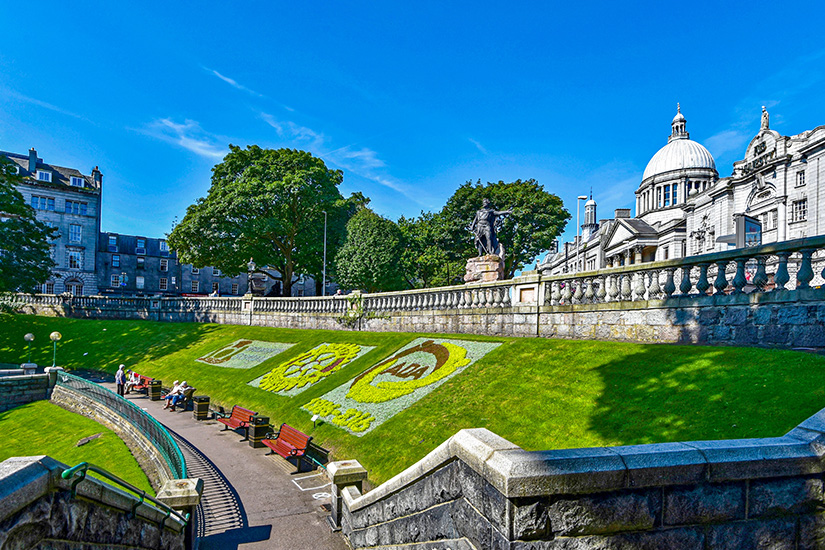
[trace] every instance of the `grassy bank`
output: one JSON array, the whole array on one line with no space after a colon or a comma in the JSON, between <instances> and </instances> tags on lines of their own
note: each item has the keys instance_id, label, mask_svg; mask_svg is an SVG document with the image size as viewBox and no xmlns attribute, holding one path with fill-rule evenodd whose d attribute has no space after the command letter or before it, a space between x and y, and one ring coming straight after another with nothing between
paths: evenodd
<instances>
[{"instance_id":1,"label":"grassy bank","mask_svg":"<svg viewBox=\"0 0 825 550\"><path fill-rule=\"evenodd\" d=\"M272 424L288 423L314 436L320 445L332 450L335 458L357 458L369 469L372 481L383 481L416 461L461 428L485 427L528 450L781 435L825 405L825 357L798 352L748 348L728 348L462 336L454 338L503 342L501 346L409 408L360 438L324 422L314 427L302 405L351 379L421 334L307 331L224 325L75 320L25 316L0 318L0 362L17 363L25 358L23 334L33 332L36 336L33 361L50 365L52 348L47 335L54 329L64 334L58 346L58 364L71 369L98 369L113 372L120 363L167 382L183 378L217 402L230 406L237 403L270 416ZM376 348L296 397L283 397L246 384L285 360L324 342L358 343ZM288 350L251 369L232 369L198 363L195 359L242 338L295 344Z\"/></svg>"}]
</instances>

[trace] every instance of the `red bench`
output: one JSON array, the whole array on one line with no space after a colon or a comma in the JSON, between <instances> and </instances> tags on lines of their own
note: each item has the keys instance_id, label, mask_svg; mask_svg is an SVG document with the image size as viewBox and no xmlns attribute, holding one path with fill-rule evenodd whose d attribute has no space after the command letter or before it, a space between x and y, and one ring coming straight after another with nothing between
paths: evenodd
<instances>
[{"instance_id":1,"label":"red bench","mask_svg":"<svg viewBox=\"0 0 825 550\"><path fill-rule=\"evenodd\" d=\"M138 392L145 391L148 395L149 383L155 379L142 375L136 373L138 378L138 382L130 387L130 391L134 391Z\"/></svg>"},{"instance_id":2,"label":"red bench","mask_svg":"<svg viewBox=\"0 0 825 550\"><path fill-rule=\"evenodd\" d=\"M243 428L245 431L245 437L243 441L248 439L249 435L249 427L252 417L257 415L257 413L239 406L235 405L229 415L218 413L216 413L216 419L225 425L224 431L230 428L234 429Z\"/></svg>"},{"instance_id":3,"label":"red bench","mask_svg":"<svg viewBox=\"0 0 825 550\"><path fill-rule=\"evenodd\" d=\"M280 427L279 432L268 434L266 438L262 440L263 444L271 449L270 454L278 454L284 458L296 457L298 460L296 473L300 471L301 463L301 458L305 455L312 437L307 435L284 423Z\"/></svg>"}]
</instances>

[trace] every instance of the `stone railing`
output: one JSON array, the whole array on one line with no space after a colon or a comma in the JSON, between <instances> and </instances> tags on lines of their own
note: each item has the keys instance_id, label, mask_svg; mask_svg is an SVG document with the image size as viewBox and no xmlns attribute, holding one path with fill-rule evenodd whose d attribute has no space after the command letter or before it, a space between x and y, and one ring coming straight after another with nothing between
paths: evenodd
<instances>
[{"instance_id":1,"label":"stone railing","mask_svg":"<svg viewBox=\"0 0 825 550\"><path fill-rule=\"evenodd\" d=\"M355 461L332 462L326 470L334 486L332 522L341 529L354 549L391 548L492 548L545 549L666 548L674 550L704 548L819 548L825 537L823 474L825 467L825 409L781 437L528 452L484 429L462 430L410 468L371 491L363 493L366 471Z\"/></svg>"}]
</instances>

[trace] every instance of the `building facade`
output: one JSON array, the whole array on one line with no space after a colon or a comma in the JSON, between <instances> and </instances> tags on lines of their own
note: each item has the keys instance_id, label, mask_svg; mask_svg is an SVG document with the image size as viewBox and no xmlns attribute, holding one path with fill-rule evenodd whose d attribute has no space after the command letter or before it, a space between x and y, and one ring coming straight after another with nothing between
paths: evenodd
<instances>
[{"instance_id":1,"label":"building facade","mask_svg":"<svg viewBox=\"0 0 825 550\"><path fill-rule=\"evenodd\" d=\"M596 203L592 199L586 203L581 237L560 247L557 253L548 255L539 266L542 272L554 274L579 272L726 250L733 245L737 217L744 214L761 222L761 244L825 234L825 186L822 182L825 156L825 125L793 136L783 136L771 129L767 110L763 106L759 131L750 142L741 161L734 162L731 176L719 178L714 159L706 148L689 138L685 119L678 106L668 141L649 161L635 194L636 216L631 218L630 209L617 209L613 218L596 221Z\"/></svg>"},{"instance_id":2,"label":"building facade","mask_svg":"<svg viewBox=\"0 0 825 550\"><path fill-rule=\"evenodd\" d=\"M16 187L35 211L37 219L58 230L50 245L52 257L56 264L48 281L41 287L44 293L60 293L67 292L77 295L96 294L98 290L96 256L98 235L100 230L100 209L103 177L97 166L87 175L82 174L79 170L45 163L33 147L27 155L5 152L0 154L16 165L18 174L23 177L23 182Z\"/></svg>"}]
</instances>

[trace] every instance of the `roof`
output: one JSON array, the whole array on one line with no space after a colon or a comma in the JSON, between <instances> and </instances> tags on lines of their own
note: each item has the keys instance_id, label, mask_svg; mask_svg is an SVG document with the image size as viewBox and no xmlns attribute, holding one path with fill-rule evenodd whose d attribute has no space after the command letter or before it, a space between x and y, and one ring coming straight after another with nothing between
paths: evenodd
<instances>
[{"instance_id":1,"label":"roof","mask_svg":"<svg viewBox=\"0 0 825 550\"><path fill-rule=\"evenodd\" d=\"M672 171L687 169L706 169L716 172L715 162L711 154L704 146L690 139L674 139L664 146L652 157L644 171L642 181L657 175Z\"/></svg>"},{"instance_id":2,"label":"roof","mask_svg":"<svg viewBox=\"0 0 825 550\"><path fill-rule=\"evenodd\" d=\"M78 187L71 185L71 177L78 177L83 179L84 183L83 188L89 190L98 190L98 187L93 178L82 173L77 169L53 165L43 162L39 157L37 160L36 169L49 171L52 172L52 184L64 185L78 190ZM26 178L36 179L36 174L29 171L29 156L10 152L0 151L0 155L5 156L19 167L19 174ZM37 183L49 183L39 181Z\"/></svg>"},{"instance_id":3,"label":"roof","mask_svg":"<svg viewBox=\"0 0 825 550\"><path fill-rule=\"evenodd\" d=\"M620 219L620 222L626 224L631 230L635 234L639 236L658 236L658 231L646 222L640 219L634 218L628 218L624 219Z\"/></svg>"}]
</instances>

